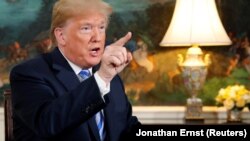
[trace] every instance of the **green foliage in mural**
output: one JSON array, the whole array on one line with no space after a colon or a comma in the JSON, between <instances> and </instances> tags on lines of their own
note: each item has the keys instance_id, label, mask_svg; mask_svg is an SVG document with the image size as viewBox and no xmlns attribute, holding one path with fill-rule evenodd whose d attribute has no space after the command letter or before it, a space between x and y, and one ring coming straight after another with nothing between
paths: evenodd
<instances>
[{"instance_id":1,"label":"green foliage in mural","mask_svg":"<svg viewBox=\"0 0 250 141\"><path fill-rule=\"evenodd\" d=\"M173 85L169 83L169 80L167 76L167 75L162 74L164 75L161 75L159 80L155 82L155 86L153 89L146 93L141 93L139 98L135 99L136 96L135 91L130 91L127 93L129 98L135 106L136 105L184 105L188 96L183 85L179 85L178 87L174 86Z\"/></svg>"},{"instance_id":2,"label":"green foliage in mural","mask_svg":"<svg viewBox=\"0 0 250 141\"><path fill-rule=\"evenodd\" d=\"M127 93L129 97L130 101L132 101L133 105L184 105L186 104L186 100L189 96L186 90L185 89L184 85L172 86L169 82L169 78L165 75L163 75L159 81L156 81L156 85L154 89L145 94L138 94L143 96L136 99L136 93L135 91L131 91ZM247 71L243 68L235 68L231 75L227 77L214 77L207 79L202 90L200 92L198 96L199 97L203 100L203 104L205 105L209 105L214 106L215 104L215 99L214 99L220 89L225 87L228 85L240 84L245 85L249 90L250 86L249 75Z\"/></svg>"},{"instance_id":3,"label":"green foliage in mural","mask_svg":"<svg viewBox=\"0 0 250 141\"><path fill-rule=\"evenodd\" d=\"M233 85L238 84L245 85L249 90L250 85L249 76L248 72L243 68L235 68L231 75L227 77L214 77L210 79L207 80L204 86L202 91L201 92L200 97L202 98L205 105L215 105L215 99L214 99L221 87L222 88L223 88L229 85Z\"/></svg>"}]
</instances>

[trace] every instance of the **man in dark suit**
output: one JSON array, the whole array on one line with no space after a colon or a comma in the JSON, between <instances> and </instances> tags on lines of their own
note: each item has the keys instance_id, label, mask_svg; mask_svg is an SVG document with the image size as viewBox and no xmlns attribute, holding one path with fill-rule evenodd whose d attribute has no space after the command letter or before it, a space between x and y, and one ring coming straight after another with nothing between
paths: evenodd
<instances>
[{"instance_id":1,"label":"man in dark suit","mask_svg":"<svg viewBox=\"0 0 250 141\"><path fill-rule=\"evenodd\" d=\"M100 0L60 0L55 3L53 10L51 29L52 40L57 46L51 53L44 54L16 66L12 70L10 76L10 81L12 93L13 106L14 132L15 140L20 141L96 141L104 140L109 141L118 141L138 127L140 123L136 117L132 115L132 108L125 94L124 89L123 82L117 74L123 70L129 63L132 59L131 52L127 51L124 45L132 36L130 32L126 35L104 49L105 39L106 35L105 31L107 27L109 17L112 11L111 7L106 3ZM91 76L82 79L81 75L82 69L90 72ZM100 125L97 121L100 120Z\"/></svg>"}]
</instances>

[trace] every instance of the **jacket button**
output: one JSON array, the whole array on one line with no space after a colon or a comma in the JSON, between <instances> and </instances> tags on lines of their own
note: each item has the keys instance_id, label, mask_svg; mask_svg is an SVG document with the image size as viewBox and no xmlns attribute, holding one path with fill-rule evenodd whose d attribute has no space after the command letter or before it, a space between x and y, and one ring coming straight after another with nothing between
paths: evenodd
<instances>
[{"instance_id":1,"label":"jacket button","mask_svg":"<svg viewBox=\"0 0 250 141\"><path fill-rule=\"evenodd\" d=\"M87 113L87 115L90 111L90 106L87 106L85 109L85 113Z\"/></svg>"}]
</instances>

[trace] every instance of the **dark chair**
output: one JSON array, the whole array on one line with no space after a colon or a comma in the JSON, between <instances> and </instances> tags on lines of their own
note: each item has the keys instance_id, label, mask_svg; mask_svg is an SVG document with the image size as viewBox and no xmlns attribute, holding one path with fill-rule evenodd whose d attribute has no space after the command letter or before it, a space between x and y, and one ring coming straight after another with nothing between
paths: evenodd
<instances>
[{"instance_id":1,"label":"dark chair","mask_svg":"<svg viewBox=\"0 0 250 141\"><path fill-rule=\"evenodd\" d=\"M12 105L11 94L11 90L7 89L8 90L5 90L3 94L4 96L4 114L5 130L5 141L13 141L13 126L12 111Z\"/></svg>"}]
</instances>

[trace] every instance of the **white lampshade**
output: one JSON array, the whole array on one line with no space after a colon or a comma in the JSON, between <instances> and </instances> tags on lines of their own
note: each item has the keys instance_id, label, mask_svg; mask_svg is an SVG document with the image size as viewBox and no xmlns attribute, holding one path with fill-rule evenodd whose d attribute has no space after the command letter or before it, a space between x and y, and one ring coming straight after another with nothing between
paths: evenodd
<instances>
[{"instance_id":1,"label":"white lampshade","mask_svg":"<svg viewBox=\"0 0 250 141\"><path fill-rule=\"evenodd\" d=\"M232 43L226 32L222 24L217 11L215 0L177 0L173 16L169 27L165 35L160 44L160 46L185 46L196 45L200 46L229 45Z\"/></svg>"}]
</instances>

